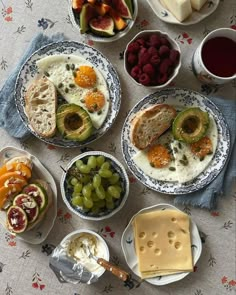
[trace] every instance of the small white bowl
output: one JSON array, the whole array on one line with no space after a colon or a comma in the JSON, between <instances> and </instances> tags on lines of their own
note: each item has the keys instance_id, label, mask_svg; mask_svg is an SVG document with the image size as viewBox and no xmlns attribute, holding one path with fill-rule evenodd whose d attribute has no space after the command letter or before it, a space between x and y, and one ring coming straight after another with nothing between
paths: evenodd
<instances>
[{"instance_id":1,"label":"small white bowl","mask_svg":"<svg viewBox=\"0 0 236 295\"><path fill-rule=\"evenodd\" d=\"M126 171L122 164L114 157L107 153L99 151L90 151L79 155L71 160L65 169L65 171L72 167L75 162L80 159L86 158L93 155L96 156L102 155L103 156L110 161L112 167L120 176L121 182L123 189L122 194L120 198L115 201L116 205L114 209L107 209L97 214L96 215L90 212L85 212L81 208L77 206L73 206L71 202L72 192L68 185L66 180L67 174L66 172L63 172L60 183L62 198L69 210L71 211L83 219L96 221L103 220L109 218L119 211L124 205L128 197L129 191L129 179Z\"/></svg>"},{"instance_id":2,"label":"small white bowl","mask_svg":"<svg viewBox=\"0 0 236 295\"><path fill-rule=\"evenodd\" d=\"M86 36L91 40L95 42L108 43L119 40L119 39L123 37L130 31L134 24L136 20L138 13L138 1L136 0L132 0L133 2L133 17L131 20L127 20L127 25L125 29L119 32L118 32L113 36L109 37L105 37L96 35L91 32L83 34ZM77 18L76 17L74 12L72 8L72 0L70 0L69 3L69 15L72 23L75 28L80 32L80 28L79 19Z\"/></svg>"},{"instance_id":3,"label":"small white bowl","mask_svg":"<svg viewBox=\"0 0 236 295\"><path fill-rule=\"evenodd\" d=\"M128 76L133 80L136 85L152 89L161 89L165 87L170 84L171 81L176 77L179 72L181 65L181 51L179 46L176 41L169 36L169 34L158 30L146 30L139 32L127 45L124 52L124 69ZM147 37L153 34L159 34L164 36L168 40L172 47L172 49L179 51L180 55L178 64L176 65L174 70L173 72L166 83L160 85L156 85L146 86L138 82L133 78L129 72L129 66L127 62L127 51L129 44L141 37Z\"/></svg>"},{"instance_id":4,"label":"small white bowl","mask_svg":"<svg viewBox=\"0 0 236 295\"><path fill-rule=\"evenodd\" d=\"M102 256L98 258L103 258L108 261L109 261L110 255L108 246L106 242L100 235L95 232L91 230L85 229L80 229L82 230L77 230L72 232L66 236L64 238L61 242L60 244L63 246L69 245L68 244L69 242L75 239L81 235L81 234L86 233L93 235L94 235L101 245L102 248L104 252ZM105 268L100 268L98 271L93 273L94 274L99 278L100 277L104 274L105 270Z\"/></svg>"}]
</instances>

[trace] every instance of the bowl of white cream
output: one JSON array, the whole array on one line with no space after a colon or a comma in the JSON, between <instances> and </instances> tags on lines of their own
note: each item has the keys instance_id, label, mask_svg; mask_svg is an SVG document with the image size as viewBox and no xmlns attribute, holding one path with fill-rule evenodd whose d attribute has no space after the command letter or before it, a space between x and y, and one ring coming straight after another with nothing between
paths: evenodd
<instances>
[{"instance_id":1,"label":"bowl of white cream","mask_svg":"<svg viewBox=\"0 0 236 295\"><path fill-rule=\"evenodd\" d=\"M94 257L102 258L108 261L110 256L108 247L104 239L100 235L93 231L84 229L74 231L68 235L62 240L61 244L66 246L67 255L74 259L88 270L99 278L105 272L105 268L101 267L96 261L96 260L88 255L89 251Z\"/></svg>"}]
</instances>

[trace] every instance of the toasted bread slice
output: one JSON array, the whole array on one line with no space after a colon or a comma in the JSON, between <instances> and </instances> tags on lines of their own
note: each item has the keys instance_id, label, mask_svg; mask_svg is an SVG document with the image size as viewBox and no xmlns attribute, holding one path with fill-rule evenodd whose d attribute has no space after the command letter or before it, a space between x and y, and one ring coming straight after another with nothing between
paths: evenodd
<instances>
[{"instance_id":1,"label":"toasted bread slice","mask_svg":"<svg viewBox=\"0 0 236 295\"><path fill-rule=\"evenodd\" d=\"M135 147L141 150L146 148L156 139L168 129L171 125L173 120L176 116L176 110L172 106L165 104L159 104L150 107L137 113L134 119L131 124L131 140Z\"/></svg>"},{"instance_id":2,"label":"toasted bread slice","mask_svg":"<svg viewBox=\"0 0 236 295\"><path fill-rule=\"evenodd\" d=\"M56 130L56 119L57 97L57 93L54 84L44 77L33 82L27 91L25 97L25 109L29 122L31 126L37 134L41 136L46 138L51 137L55 134Z\"/></svg>"}]
</instances>

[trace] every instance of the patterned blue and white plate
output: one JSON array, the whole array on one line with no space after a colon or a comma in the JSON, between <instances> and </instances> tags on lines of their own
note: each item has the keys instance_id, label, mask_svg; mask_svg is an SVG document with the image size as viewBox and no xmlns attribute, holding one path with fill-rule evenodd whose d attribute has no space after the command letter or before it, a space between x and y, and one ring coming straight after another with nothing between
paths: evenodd
<instances>
[{"instance_id":1,"label":"patterned blue and white plate","mask_svg":"<svg viewBox=\"0 0 236 295\"><path fill-rule=\"evenodd\" d=\"M132 222L135 216L141 213L152 212L150 211L170 209L175 210L181 211L179 209L171 205L167 204L159 204L149 207L145 208L141 210L136 214L132 217L129 223L125 229L122 235L121 242L122 249L127 263L130 268L136 275L140 276L138 268L138 262L135 250L134 239L134 234L132 224ZM202 246L201 239L199 234L198 229L194 221L190 219L191 248L192 250L193 263L195 266L201 254L202 250ZM160 286L164 285L181 280L190 273L188 272L181 273L163 276L159 276L152 278L144 279L151 284Z\"/></svg>"},{"instance_id":2,"label":"patterned blue and white plate","mask_svg":"<svg viewBox=\"0 0 236 295\"><path fill-rule=\"evenodd\" d=\"M159 18L163 21L169 23L177 24L182 25L190 25L195 24L201 21L207 17L215 11L219 4L220 0L218 0L206 1L205 5L202 7L200 11L193 10L193 12L187 19L182 22L176 19L176 17L164 7L161 0L147 0L147 1L154 12L157 16Z\"/></svg>"},{"instance_id":3,"label":"patterned blue and white plate","mask_svg":"<svg viewBox=\"0 0 236 295\"><path fill-rule=\"evenodd\" d=\"M166 88L168 89L161 90L147 96L137 103L129 113L124 124L121 137L122 149L123 155L128 167L138 180L151 189L162 193L171 194L184 194L196 191L204 187L214 180L223 168L226 162L229 153L230 143L230 136L227 124L221 112L215 104L209 99L204 96L204 95L192 90L176 88ZM162 103L165 103L173 106L177 108L190 107L199 107L204 111L208 112L214 119L217 125L218 137L218 142L215 154L210 164L204 171L191 181L181 184L174 182L159 181L145 174L134 162L132 158L137 153L137 149L133 145L130 140L131 126L131 121L136 115L136 113L153 105Z\"/></svg>"},{"instance_id":4,"label":"patterned blue and white plate","mask_svg":"<svg viewBox=\"0 0 236 295\"><path fill-rule=\"evenodd\" d=\"M101 137L113 124L119 111L121 102L121 90L119 78L115 69L106 57L96 49L85 44L72 41L63 41L52 43L41 48L31 55L23 65L18 75L15 88L15 100L17 109L25 125L30 131L30 132L43 141L49 144L57 146L70 148L77 147L81 147L90 143ZM51 138L40 137L31 127L28 121L28 119L25 113L25 94L27 89L31 83L38 76L38 69L36 63L41 58L55 54L70 54L79 55L94 65L102 74L107 83L110 96L110 102L109 111L106 119L102 126L97 130L85 141L81 142L66 140L59 134L57 134Z\"/></svg>"}]
</instances>

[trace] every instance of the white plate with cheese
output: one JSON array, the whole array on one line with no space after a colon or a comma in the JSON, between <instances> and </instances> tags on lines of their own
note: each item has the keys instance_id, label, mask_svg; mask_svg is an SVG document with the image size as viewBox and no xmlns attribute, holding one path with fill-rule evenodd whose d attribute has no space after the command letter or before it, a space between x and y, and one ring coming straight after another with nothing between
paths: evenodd
<instances>
[{"instance_id":1,"label":"white plate with cheese","mask_svg":"<svg viewBox=\"0 0 236 295\"><path fill-rule=\"evenodd\" d=\"M177 214L184 214L179 209L171 205L167 204L159 204L149 207L145 208L141 210L136 214L132 217L128 225L124 231L121 240L121 244L124 255L127 263L130 268L136 275L141 276L139 269L138 260L135 247L135 236L133 226L132 224L136 216L144 213L157 212L164 212L164 210L173 210ZM184 254L186 251L184 247L189 247L192 254L192 266L196 265L202 251L202 246L201 239L199 234L198 229L194 221L189 217L189 223L190 241L185 239L182 234L177 235L177 239L174 242L173 246L165 245L166 239L160 235L160 241L158 245L158 249L153 250L160 257L161 248L164 247L174 247L177 249L176 251L180 250L179 246L184 248ZM182 279L190 273L188 272L179 272L179 273L164 275L158 275L154 277L150 278L145 278L145 280L151 284L160 286L178 281ZM163 265L169 265L176 261L176 267L178 262L180 267L183 260L183 267L186 267L185 262L187 260L186 257L180 257L180 261L177 261L177 257L171 251L167 253L167 260L162 261ZM166 227L168 231L168 236L167 241L172 241L170 240L175 239L174 226L172 230L171 224ZM150 251L157 247L155 244L156 240L153 241L147 241L147 250ZM146 232L145 233L148 236L155 234L157 237L158 235L157 231L159 229L157 225L154 230L153 227L149 229L150 233ZM154 259L151 256L149 260L155 263ZM172 218L173 223L176 224L176 218ZM145 223L143 220L142 224L145 228ZM140 233L144 234L144 232ZM146 229L147 232L147 226Z\"/></svg>"},{"instance_id":2,"label":"white plate with cheese","mask_svg":"<svg viewBox=\"0 0 236 295\"><path fill-rule=\"evenodd\" d=\"M206 2L199 11L193 9L191 14L189 11L185 11L189 9L187 8L182 6L182 8L178 9L174 6L173 9L176 13L176 15L173 15L164 5L162 1L163 0L147 0L147 1L154 12L157 16L159 18L163 21L169 23L177 24L182 25L190 25L195 24L201 21L207 17L215 11L219 4L220 0L217 0L207 1ZM206 1L199 0L193 0L191 1L195 3L195 5L202 5L200 4ZM189 15L187 18L182 21L178 20L185 17L185 15ZM170 4L177 1L171 0ZM181 1L184 2L186 1Z\"/></svg>"}]
</instances>

